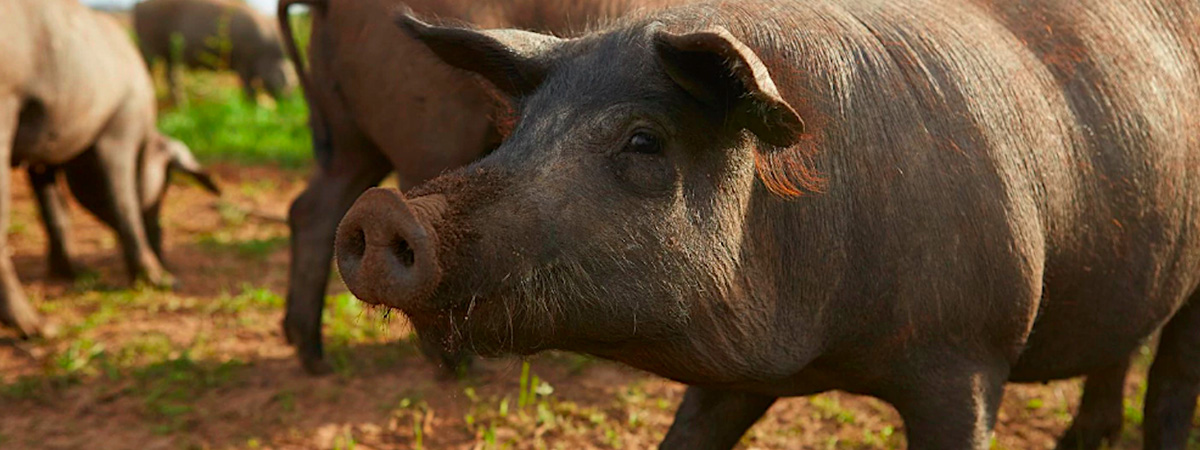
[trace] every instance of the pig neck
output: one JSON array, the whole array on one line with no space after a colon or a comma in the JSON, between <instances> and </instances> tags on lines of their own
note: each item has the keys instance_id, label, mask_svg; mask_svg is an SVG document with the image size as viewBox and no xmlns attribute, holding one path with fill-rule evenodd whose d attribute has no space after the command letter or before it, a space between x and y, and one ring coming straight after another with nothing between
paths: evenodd
<instances>
[{"instance_id":1,"label":"pig neck","mask_svg":"<svg viewBox=\"0 0 1200 450\"><path fill-rule=\"evenodd\" d=\"M837 220L813 219L797 203L805 200L782 199L758 187L746 188L752 192L736 210L725 213L745 217L746 221L726 221L740 224L718 232L725 236L736 236L738 254L729 265L727 281L712 284L704 290L721 292L717 297L692 300L686 329L666 339L648 342L633 342L613 348L582 349L587 352L685 383L756 391L771 395L804 395L823 391L843 382L842 377L820 366L819 357L839 350L842 334L847 327L838 326L845 318L846 308L838 308L843 272L848 267L829 228L839 226Z\"/></svg>"},{"instance_id":2,"label":"pig neck","mask_svg":"<svg viewBox=\"0 0 1200 450\"><path fill-rule=\"evenodd\" d=\"M688 384L741 389L771 395L805 395L829 390L838 377L810 366L825 350L824 329L818 320L819 311L796 309L794 305L780 304L781 299L770 293L751 293L762 288L743 283L734 294L692 309L687 330L675 337L659 341L633 343L616 348L586 349L582 351Z\"/></svg>"}]
</instances>

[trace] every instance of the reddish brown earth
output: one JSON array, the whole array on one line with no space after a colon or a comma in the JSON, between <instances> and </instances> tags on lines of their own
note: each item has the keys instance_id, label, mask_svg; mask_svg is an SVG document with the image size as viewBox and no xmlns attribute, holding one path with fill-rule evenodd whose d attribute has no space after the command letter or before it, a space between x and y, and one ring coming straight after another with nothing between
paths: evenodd
<instances>
[{"instance_id":1,"label":"reddish brown earth","mask_svg":"<svg viewBox=\"0 0 1200 450\"><path fill-rule=\"evenodd\" d=\"M652 448L666 431L683 389L680 385L602 361L557 352L530 359L532 374L540 377L539 392L521 406L522 362L514 359L484 361L467 381L443 380L415 352L404 319L361 308L343 294L325 328L337 374L313 379L302 373L278 331L287 264L286 225L281 222L289 202L302 186L305 173L271 168L224 165L214 168L227 190L225 198L217 200L183 182L169 196L165 216L167 259L184 286L174 294L128 288L112 234L75 208L75 258L95 274L78 283L47 280L43 254L44 239L24 177L17 177L14 225L8 230L18 270L37 306L63 330L55 339L23 343L0 331L0 448L191 448L366 449L389 448L471 449L478 448ZM902 427L893 409L872 399L836 393L781 401L744 439L742 449L903 448ZM993 449L1045 449L1066 426L1080 394L1077 380L1041 385L1013 385L1007 390ZM1127 387L1127 430L1117 449L1140 449L1140 392L1145 370L1144 355Z\"/></svg>"}]
</instances>

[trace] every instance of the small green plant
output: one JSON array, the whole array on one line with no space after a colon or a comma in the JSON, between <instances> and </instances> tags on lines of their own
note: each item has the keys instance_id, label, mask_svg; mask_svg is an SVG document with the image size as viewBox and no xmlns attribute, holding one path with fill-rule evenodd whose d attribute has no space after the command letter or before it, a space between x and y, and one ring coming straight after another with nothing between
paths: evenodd
<instances>
[{"instance_id":1,"label":"small green plant","mask_svg":"<svg viewBox=\"0 0 1200 450\"><path fill-rule=\"evenodd\" d=\"M172 433L184 428L190 423L189 418L194 411L195 398L205 391L222 386L232 381L244 364L236 359L213 365L194 361L186 350L179 357L153 364L137 369L133 375L138 387L137 391L142 395L146 415L148 419L159 423L154 430L163 434Z\"/></svg>"},{"instance_id":2,"label":"small green plant","mask_svg":"<svg viewBox=\"0 0 1200 450\"><path fill-rule=\"evenodd\" d=\"M278 181L273 179L262 179L242 183L238 188L241 194L247 197L254 197L278 190L280 186Z\"/></svg>"},{"instance_id":3,"label":"small green plant","mask_svg":"<svg viewBox=\"0 0 1200 450\"><path fill-rule=\"evenodd\" d=\"M222 225L226 227L237 227L244 224L249 216L249 214L247 210L231 202L223 200L218 200L216 204L219 216L222 221ZM224 232L228 235L228 229Z\"/></svg>"},{"instance_id":4,"label":"small green plant","mask_svg":"<svg viewBox=\"0 0 1200 450\"><path fill-rule=\"evenodd\" d=\"M809 403L816 411L817 417L823 419L832 419L841 424L854 424L856 421L856 416L853 411L843 408L837 397L826 395L818 395L810 398Z\"/></svg>"},{"instance_id":5,"label":"small green plant","mask_svg":"<svg viewBox=\"0 0 1200 450\"><path fill-rule=\"evenodd\" d=\"M899 439L896 439L894 427L888 424L876 432L870 429L864 429L862 443L870 446L874 448L896 448L899 444Z\"/></svg>"},{"instance_id":6,"label":"small green plant","mask_svg":"<svg viewBox=\"0 0 1200 450\"><path fill-rule=\"evenodd\" d=\"M1043 399L1034 397L1027 401L1026 405L1026 409L1031 410L1038 410L1044 407L1045 403Z\"/></svg>"},{"instance_id":7,"label":"small green plant","mask_svg":"<svg viewBox=\"0 0 1200 450\"><path fill-rule=\"evenodd\" d=\"M357 443L353 435L350 430L345 430L342 434L335 438L334 447L335 450L353 450L357 448Z\"/></svg>"},{"instance_id":8,"label":"small green plant","mask_svg":"<svg viewBox=\"0 0 1200 450\"><path fill-rule=\"evenodd\" d=\"M390 319L386 314L373 309L366 309L360 301L351 294L345 293L328 297L323 320L327 327L330 340L343 344L374 341L386 336L388 330L387 325Z\"/></svg>"},{"instance_id":9,"label":"small green plant","mask_svg":"<svg viewBox=\"0 0 1200 450\"><path fill-rule=\"evenodd\" d=\"M104 356L104 345L96 342L90 339L81 339L73 342L68 346L66 350L57 354L53 359L55 368L57 373L65 375L72 375L81 374L89 369L93 369L92 362Z\"/></svg>"},{"instance_id":10,"label":"small green plant","mask_svg":"<svg viewBox=\"0 0 1200 450\"><path fill-rule=\"evenodd\" d=\"M295 392L285 389L275 394L272 399L279 407L283 412L288 413L295 411Z\"/></svg>"},{"instance_id":11,"label":"small green plant","mask_svg":"<svg viewBox=\"0 0 1200 450\"><path fill-rule=\"evenodd\" d=\"M228 312L237 313L247 309L275 310L284 306L284 298L270 289L261 287L255 287L249 284L242 284L241 293L235 296L223 296L218 303L223 303L221 309Z\"/></svg>"},{"instance_id":12,"label":"small green plant","mask_svg":"<svg viewBox=\"0 0 1200 450\"><path fill-rule=\"evenodd\" d=\"M24 235L27 231L27 227L26 223L22 221L15 218L12 218L6 231L8 235L13 236L19 236Z\"/></svg>"},{"instance_id":13,"label":"small green plant","mask_svg":"<svg viewBox=\"0 0 1200 450\"><path fill-rule=\"evenodd\" d=\"M134 338L114 353L112 362L119 367L132 367L138 364L161 362L169 359L176 350L169 337L162 333L148 333Z\"/></svg>"},{"instance_id":14,"label":"small green plant","mask_svg":"<svg viewBox=\"0 0 1200 450\"><path fill-rule=\"evenodd\" d=\"M400 400L396 414L397 418L403 420L405 415L410 416L411 426L413 437L412 449L416 450L423 450L425 420L431 415L428 404L423 401L415 401L411 398L405 397Z\"/></svg>"},{"instance_id":15,"label":"small green plant","mask_svg":"<svg viewBox=\"0 0 1200 450\"><path fill-rule=\"evenodd\" d=\"M532 443L534 448L550 448L546 434L585 434L596 428L611 429L607 414L595 409L582 409L572 402L558 401L553 397L554 388L533 372L529 362L525 361L521 366L515 403L511 395L482 399L473 387L464 388L464 395L472 402L472 407L464 416L464 421L469 431L473 432L482 448L489 449L510 448L520 443ZM612 434L614 440L617 434L614 430Z\"/></svg>"}]
</instances>

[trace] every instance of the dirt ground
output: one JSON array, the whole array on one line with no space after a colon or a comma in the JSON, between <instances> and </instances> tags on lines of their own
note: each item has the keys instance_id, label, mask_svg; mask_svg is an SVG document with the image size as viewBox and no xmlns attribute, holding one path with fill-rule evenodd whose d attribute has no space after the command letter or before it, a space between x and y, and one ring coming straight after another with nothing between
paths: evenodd
<instances>
[{"instance_id":1,"label":"dirt ground","mask_svg":"<svg viewBox=\"0 0 1200 450\"><path fill-rule=\"evenodd\" d=\"M76 282L47 279L43 236L24 177L17 176L15 216L8 232L19 274L40 310L59 326L58 337L25 343L0 330L0 448L156 449L161 448L249 448L300 449L651 448L664 436L683 390L680 385L603 361L559 352L524 360L483 360L474 375L463 381L445 379L418 356L403 318L360 307L335 280L326 322L327 349L336 374L316 379L303 374L279 332L287 264L287 227L281 220L289 203L303 185L305 172L226 165L214 168L227 193L219 200L186 182L179 182L168 198L164 221L169 266L184 284L174 293L128 286L112 234L76 207L73 242L75 259L91 272ZM903 448L903 426L890 406L868 398L834 393L780 401L743 441L741 449ZM1066 427L1080 395L1078 380L1038 385L1013 385L1008 388L995 437L995 449L1046 449ZM1141 392L1148 355L1142 356L1127 386L1126 431L1115 449L1140 449Z\"/></svg>"}]
</instances>

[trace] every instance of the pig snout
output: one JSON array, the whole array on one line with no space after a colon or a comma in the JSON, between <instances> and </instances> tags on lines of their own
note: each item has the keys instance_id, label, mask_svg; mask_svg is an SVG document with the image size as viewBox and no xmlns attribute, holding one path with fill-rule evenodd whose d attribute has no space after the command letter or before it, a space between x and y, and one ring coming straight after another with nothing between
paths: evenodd
<instances>
[{"instance_id":1,"label":"pig snout","mask_svg":"<svg viewBox=\"0 0 1200 450\"><path fill-rule=\"evenodd\" d=\"M336 261L343 280L354 295L368 303L390 306L407 311L426 309L425 302L440 282L442 271L438 257L438 242L437 235L431 224L442 215L446 207L445 197L441 195L430 195L409 200L396 189L374 188L362 194L340 223L336 237Z\"/></svg>"}]
</instances>

